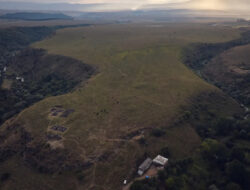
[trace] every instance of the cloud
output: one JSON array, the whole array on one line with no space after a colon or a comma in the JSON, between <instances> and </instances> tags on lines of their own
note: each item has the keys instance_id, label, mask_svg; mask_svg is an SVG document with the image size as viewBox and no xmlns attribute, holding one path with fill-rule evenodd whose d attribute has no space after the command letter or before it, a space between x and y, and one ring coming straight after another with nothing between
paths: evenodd
<instances>
[{"instance_id":1,"label":"cloud","mask_svg":"<svg viewBox=\"0 0 250 190\"><path fill-rule=\"evenodd\" d=\"M130 9L134 10L139 9L143 7L157 7L158 9L170 7L174 8L195 9L202 9L225 10L250 10L250 0L42 0L44 1L38 0L0 0L0 2L23 2L42 3L40 2L47 3L68 3L72 4L76 3L85 4L100 4L96 6L99 10L103 9L104 10L112 9L113 10Z\"/></svg>"},{"instance_id":2,"label":"cloud","mask_svg":"<svg viewBox=\"0 0 250 190\"><path fill-rule=\"evenodd\" d=\"M52 3L72 3L89 4L97 4L95 3L104 4L161 4L182 2L189 1L187 0L44 0L41 2ZM30 2L34 3L39 2L40 4L41 0L8 0L10 2ZM0 0L0 2L6 2L7 0Z\"/></svg>"},{"instance_id":3,"label":"cloud","mask_svg":"<svg viewBox=\"0 0 250 190\"><path fill-rule=\"evenodd\" d=\"M250 10L250 0L190 0L189 2L181 4L178 5L183 7L197 9L203 9L222 10Z\"/></svg>"}]
</instances>

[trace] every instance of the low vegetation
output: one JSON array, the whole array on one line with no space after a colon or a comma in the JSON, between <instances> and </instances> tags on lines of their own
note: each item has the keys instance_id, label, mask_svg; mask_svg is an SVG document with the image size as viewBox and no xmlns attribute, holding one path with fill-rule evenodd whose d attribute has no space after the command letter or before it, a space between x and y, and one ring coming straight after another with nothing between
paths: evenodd
<instances>
[{"instance_id":1,"label":"low vegetation","mask_svg":"<svg viewBox=\"0 0 250 190\"><path fill-rule=\"evenodd\" d=\"M242 111L240 106L232 99L197 76L180 61L182 48L191 43L205 42L210 43L230 41L239 37L239 31L225 27L214 27L204 24L164 24L160 27L153 27L147 24L117 24L63 29L56 32L56 35L49 39L33 44L32 47L46 49L50 56L55 55L67 56L98 68L99 73L88 80L84 87L80 86L72 92L60 96L50 97L38 102L21 112L17 117L6 122L0 128L2 136L0 144L0 150L6 155L0 165L1 176L7 173L11 175L1 184L3 189L32 189L39 187L58 189L75 189L116 190L121 188L124 179L130 181L135 177L138 166L146 156L154 157L160 153L169 157L174 161L193 156L204 140L195 132L196 124L189 122L191 118L200 118L200 121L207 121L215 115L219 117L233 117ZM75 110L66 117L61 117L62 114L54 115L55 111ZM51 126L63 126L66 130L52 133ZM63 163L57 161L61 156L64 164L62 168L57 167ZM201 101L194 101L193 99L201 96ZM169 180L172 184L176 181L175 177ZM199 106L192 110L192 105ZM157 179L151 184L158 184ZM79 170L74 167L79 165ZM202 120L208 116L207 120Z\"/></svg>"},{"instance_id":2,"label":"low vegetation","mask_svg":"<svg viewBox=\"0 0 250 190\"><path fill-rule=\"evenodd\" d=\"M0 123L18 113L27 107L49 96L55 96L67 93L73 89L78 84L89 78L94 72L93 68L79 61L69 58L63 56L47 55L44 50L26 49L18 53L16 56L9 60L8 69L4 76L5 80L12 81L11 86L7 89L0 89L0 100L1 104L0 113Z\"/></svg>"},{"instance_id":3,"label":"low vegetation","mask_svg":"<svg viewBox=\"0 0 250 190\"><path fill-rule=\"evenodd\" d=\"M55 30L54 29L53 27L14 27L12 28L1 29L0 32L0 45L1 65L5 63L8 56L9 57L10 57L14 55L14 51L19 50L24 47L26 47L32 43L33 42L38 41L53 34Z\"/></svg>"},{"instance_id":4,"label":"low vegetation","mask_svg":"<svg viewBox=\"0 0 250 190\"><path fill-rule=\"evenodd\" d=\"M247 190L249 186L250 169L249 154L249 140L250 136L249 120L245 120L237 114L233 117L227 117L219 116L213 111L214 109L206 105L205 101L200 98L192 101L196 102L190 110L192 114L191 114L190 119L184 120L193 126L202 139L202 143L196 153L192 156L180 159L173 159L169 154L170 161L163 171L159 172L157 177L155 178L135 182L130 189L133 190L147 190L167 189L171 190L190 189L221 189L230 190L234 189L241 190ZM208 100L206 97L204 100Z\"/></svg>"},{"instance_id":5,"label":"low vegetation","mask_svg":"<svg viewBox=\"0 0 250 190\"><path fill-rule=\"evenodd\" d=\"M249 65L250 67L249 58L249 49L250 45L244 45L242 46L238 46L222 53L206 65L202 72L204 77L205 77L228 94L229 94L237 100L243 105L249 108L250 102L250 90L248 86L250 80Z\"/></svg>"},{"instance_id":6,"label":"low vegetation","mask_svg":"<svg viewBox=\"0 0 250 190\"><path fill-rule=\"evenodd\" d=\"M231 117L219 116L210 105L201 100L205 97L196 97L193 106L184 116L182 120L194 127L196 131L202 139L202 143L196 153L183 159L170 159L169 165L164 170L159 172L157 177L136 182L131 186L130 190L151 190L166 189L170 190L199 189L245 190L249 189L250 183L250 162L249 158L250 132L248 114L248 109L245 105L249 106L249 90L246 84L249 82L248 63L249 57L248 52L250 40L249 31L243 33L240 39L224 43L206 44L194 44L184 49L183 62L190 67L206 80L215 84L225 92L234 98L242 104L246 112L241 111ZM223 104L223 99L211 96L205 98L209 103L211 98L217 99L217 105Z\"/></svg>"},{"instance_id":7,"label":"low vegetation","mask_svg":"<svg viewBox=\"0 0 250 190\"><path fill-rule=\"evenodd\" d=\"M210 44L207 43L193 44L189 46L183 50L183 62L206 80L220 88L225 92L242 104L248 106L250 103L250 92L248 87L249 77L248 69L249 65L248 60L249 58L247 53L250 41L250 32L242 29L241 38L227 42L222 43Z\"/></svg>"},{"instance_id":8,"label":"low vegetation","mask_svg":"<svg viewBox=\"0 0 250 190\"><path fill-rule=\"evenodd\" d=\"M26 48L33 42L38 41L54 34L57 28L61 28L64 26L54 26L52 27L18 27L2 29L0 31L0 97L1 108L0 109L0 122L1 124L6 120L15 115L32 104L45 98L45 97L63 94L73 89L76 85L85 80L93 73L94 69L91 67L81 62L67 57L51 55L47 55L45 51Z\"/></svg>"},{"instance_id":9,"label":"low vegetation","mask_svg":"<svg viewBox=\"0 0 250 190\"><path fill-rule=\"evenodd\" d=\"M191 45L190 45L183 49L183 62L188 66L193 69L197 71L202 70L206 64L210 61L215 57L225 51L234 47L249 44L250 42L250 32L248 31L242 31L241 37L238 39L227 42L219 43L195 43Z\"/></svg>"},{"instance_id":10,"label":"low vegetation","mask_svg":"<svg viewBox=\"0 0 250 190\"><path fill-rule=\"evenodd\" d=\"M0 111L1 115L0 122L1 123L23 109L25 106L22 105L20 108L16 109L15 110L14 105L20 103L23 96L24 96L23 91L19 91L20 87L16 88L13 86L18 86L17 82L13 84L16 79L17 73L15 77L9 80L6 76L7 69L11 61L18 53L22 49L26 47L33 42L40 40L54 33L54 29L47 27L34 27L26 28L8 28L0 30L0 86L1 84L0 92L1 106Z\"/></svg>"}]
</instances>

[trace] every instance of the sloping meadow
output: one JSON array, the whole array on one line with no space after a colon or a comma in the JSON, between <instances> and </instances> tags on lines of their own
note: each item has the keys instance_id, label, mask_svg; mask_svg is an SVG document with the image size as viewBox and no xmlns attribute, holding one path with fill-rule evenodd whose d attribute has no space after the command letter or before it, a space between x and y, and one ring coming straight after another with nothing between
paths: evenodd
<instances>
[{"instance_id":1,"label":"sloping meadow","mask_svg":"<svg viewBox=\"0 0 250 190\"><path fill-rule=\"evenodd\" d=\"M30 157L24 157L22 153L14 154L0 166L8 173L8 166L10 164L12 180L6 182L6 189L13 189L21 181L25 181L24 189L31 189L39 183L45 189L49 187L57 189L58 184L64 184L60 189L120 189L123 179L131 179L135 174L137 165L146 155L153 157L166 147L170 149L172 158L182 158L193 153L199 147L201 140L199 136L191 126L183 121L186 112L194 97L204 93L221 93L218 89L207 83L197 76L181 62L181 49L190 43L199 42L208 42L212 43L228 41L239 37L239 31L225 27L215 27L203 24L164 24L160 27L153 27L147 24L136 24L119 25L111 25L93 26L58 30L52 38L36 43L32 47L46 49L49 54L68 56L98 68L98 73L90 78L86 84L67 94L48 98L35 104L22 112L14 119L7 122L1 127L1 131L16 130L15 126L19 126L31 136L22 144L35 152L24 152ZM238 111L239 107L231 98L225 96L225 103L215 108L215 113L219 113L230 108L229 115ZM153 129L160 129L165 134L158 138L151 134ZM52 131L53 126L61 126L67 129L62 132ZM66 117L61 117L60 111L75 110ZM25 170L26 176L36 174L36 179L31 181L23 176ZM64 161L63 169L59 169L60 162L55 161L61 157ZM4 137L15 146L15 142L9 134ZM13 168L13 159L17 159L20 166ZM29 164L29 160L24 158L28 158L37 165ZM212 97L209 103L214 104ZM53 114L59 111L58 115ZM2 141L1 146L5 146ZM38 152L45 153L40 155Z\"/></svg>"}]
</instances>

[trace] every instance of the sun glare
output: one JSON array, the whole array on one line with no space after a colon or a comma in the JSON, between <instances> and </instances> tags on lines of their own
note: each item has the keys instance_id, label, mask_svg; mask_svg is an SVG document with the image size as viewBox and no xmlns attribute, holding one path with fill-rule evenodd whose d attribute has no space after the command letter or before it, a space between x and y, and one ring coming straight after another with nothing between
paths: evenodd
<instances>
[{"instance_id":1,"label":"sun glare","mask_svg":"<svg viewBox=\"0 0 250 190\"><path fill-rule=\"evenodd\" d=\"M223 3L219 0L201 0L197 1L194 1L193 6L192 4L193 8L198 9L208 9L219 10L223 10L225 7Z\"/></svg>"}]
</instances>

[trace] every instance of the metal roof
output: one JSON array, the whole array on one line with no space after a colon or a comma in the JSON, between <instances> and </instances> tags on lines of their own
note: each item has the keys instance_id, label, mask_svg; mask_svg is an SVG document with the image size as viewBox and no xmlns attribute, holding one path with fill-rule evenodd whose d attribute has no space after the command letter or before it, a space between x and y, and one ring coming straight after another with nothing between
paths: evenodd
<instances>
[{"instance_id":1,"label":"metal roof","mask_svg":"<svg viewBox=\"0 0 250 190\"><path fill-rule=\"evenodd\" d=\"M158 155L153 161L153 163L158 164L163 166L167 164L168 160L168 159L160 155Z\"/></svg>"},{"instance_id":2,"label":"metal roof","mask_svg":"<svg viewBox=\"0 0 250 190\"><path fill-rule=\"evenodd\" d=\"M152 163L152 159L151 158L147 158L139 167L140 170L144 171L148 169L151 165Z\"/></svg>"}]
</instances>

